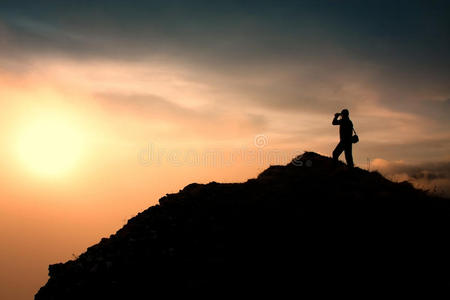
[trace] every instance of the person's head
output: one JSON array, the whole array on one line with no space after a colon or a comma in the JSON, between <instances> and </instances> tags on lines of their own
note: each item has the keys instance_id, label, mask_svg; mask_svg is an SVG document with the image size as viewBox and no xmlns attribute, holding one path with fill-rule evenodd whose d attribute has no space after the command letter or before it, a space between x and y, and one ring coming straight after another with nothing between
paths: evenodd
<instances>
[{"instance_id":1,"label":"person's head","mask_svg":"<svg viewBox=\"0 0 450 300\"><path fill-rule=\"evenodd\" d=\"M347 118L349 117L349 113L348 109L343 109L341 112L342 117Z\"/></svg>"}]
</instances>

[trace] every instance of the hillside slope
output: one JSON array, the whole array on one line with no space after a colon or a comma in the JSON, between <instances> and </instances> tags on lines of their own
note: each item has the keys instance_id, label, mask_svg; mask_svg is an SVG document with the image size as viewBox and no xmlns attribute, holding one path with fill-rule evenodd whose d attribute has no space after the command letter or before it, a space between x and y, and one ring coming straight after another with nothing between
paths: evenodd
<instances>
[{"instance_id":1,"label":"hillside slope","mask_svg":"<svg viewBox=\"0 0 450 300\"><path fill-rule=\"evenodd\" d=\"M342 163L334 165L331 159L312 152L306 152L286 166L271 166L257 177L244 183L228 184L190 184L178 193L167 195L159 200L160 204L141 212L116 233L89 248L78 259L61 264L49 265L49 282L38 291L35 300L58 299L139 299L194 295L206 295L213 299L224 295L304 295L312 293L317 296L343 295L347 296L400 295L424 292L429 293L446 290L450 287L448 238L450 233L449 200L430 196L406 183L393 183L376 172L369 172L358 168L349 169Z\"/></svg>"}]
</instances>

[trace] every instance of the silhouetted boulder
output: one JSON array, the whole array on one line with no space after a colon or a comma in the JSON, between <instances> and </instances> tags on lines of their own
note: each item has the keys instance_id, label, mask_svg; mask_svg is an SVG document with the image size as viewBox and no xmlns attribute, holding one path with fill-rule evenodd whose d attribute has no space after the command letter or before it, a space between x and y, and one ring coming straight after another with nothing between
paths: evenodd
<instances>
[{"instance_id":1,"label":"silhouetted boulder","mask_svg":"<svg viewBox=\"0 0 450 300\"><path fill-rule=\"evenodd\" d=\"M311 152L306 152L285 166L271 166L257 177L244 183L228 184L190 184L178 193L163 196L156 205L140 213L114 234L88 249L75 260L49 267L49 281L37 293L35 300L60 299L139 299L198 295L214 299L222 296L263 295L274 295L278 298L307 296L312 293L316 296L339 296L365 298L372 296L402 296L423 293L448 292L449 284L449 199L433 197L406 182L396 183L387 180L377 172L369 172L358 168L348 169L342 162L335 165L331 159Z\"/></svg>"}]
</instances>

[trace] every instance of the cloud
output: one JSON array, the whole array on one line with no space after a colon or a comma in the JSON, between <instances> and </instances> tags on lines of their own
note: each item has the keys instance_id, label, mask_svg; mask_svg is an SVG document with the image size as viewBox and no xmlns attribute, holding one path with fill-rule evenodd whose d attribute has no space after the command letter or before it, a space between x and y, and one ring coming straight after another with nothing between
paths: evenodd
<instances>
[{"instance_id":1,"label":"cloud","mask_svg":"<svg viewBox=\"0 0 450 300\"><path fill-rule=\"evenodd\" d=\"M348 107L361 139L354 154L363 157L383 157L387 159L423 160L444 157L450 148L449 141L450 51L450 4L443 2L348 1L338 4L334 1L222 1L110 1L78 1L74 2L36 1L3 1L0 5L1 37L7 36L8 50L0 50L0 67L7 69L35 71L39 76L57 63L70 61L72 65L66 69L72 73L74 64L84 70L76 80L84 80L82 88L93 94L109 109L123 115L130 114L175 128L185 126L193 133L209 137L218 136L235 137L263 130L280 135L285 142L302 140L306 143L315 137L323 144L331 140L336 128L330 127L330 115ZM153 70L157 64L168 77L155 82ZM187 91L172 83L171 78L182 79L185 86L200 88ZM117 69L105 68L102 73L95 70L103 67L102 62L113 62ZM202 102L194 108L182 102ZM166 91L157 91L157 86L164 84ZM61 77L74 79L65 72ZM140 70L136 73L134 65L140 65Z\"/></svg>"},{"instance_id":2,"label":"cloud","mask_svg":"<svg viewBox=\"0 0 450 300\"><path fill-rule=\"evenodd\" d=\"M167 124L171 129L165 132L166 137L181 139L192 137L203 138L216 138L227 139L238 138L247 135L256 133L266 127L266 121L264 117L256 114L240 113L233 111L226 111L223 107L207 106L192 108L186 107L164 98L150 94L133 94L129 95L119 94L104 93L95 95L106 110L111 111L116 115L129 115L133 118L137 117L145 121L146 124Z\"/></svg>"},{"instance_id":3,"label":"cloud","mask_svg":"<svg viewBox=\"0 0 450 300\"><path fill-rule=\"evenodd\" d=\"M338 60L343 56L352 57L356 60L388 66L395 70L401 62L403 67L414 65L426 66L421 57L433 62L434 70L446 70L439 66L439 60L448 48L448 3L426 4L420 1L410 1L406 4L393 4L389 1L363 2L349 1L338 5L333 1L283 1L282 5L276 1L132 1L80 1L61 4L54 1L39 1L39 5L28 0L19 4L4 0L0 6L0 16L10 28L22 45L28 45L21 51L53 51L61 49L74 56L107 56L125 59L138 58L159 53L169 53L174 56L181 55L198 63L215 64L253 64L271 60L277 61L300 57L307 61L328 57Z\"/></svg>"},{"instance_id":4,"label":"cloud","mask_svg":"<svg viewBox=\"0 0 450 300\"><path fill-rule=\"evenodd\" d=\"M441 102L433 100L450 98L449 69L450 35L447 31L449 15L446 4L425 4L419 1L410 1L406 4L393 4L389 1L361 3L351 1L337 5L332 1L284 1L282 5L273 1L137 1L130 3L123 1L80 2L61 5L52 1L43 1L38 5L29 1L19 6L6 0L0 14L11 37L15 55L32 56L66 56L79 61L101 60L131 61L144 63L162 58L197 70L199 79L211 82L220 90L233 88L239 95L236 101L265 106L271 109L313 111L326 109L332 111L341 106L356 108L370 95L371 100L397 111L423 112L431 118L448 119L442 109Z\"/></svg>"},{"instance_id":5,"label":"cloud","mask_svg":"<svg viewBox=\"0 0 450 300\"><path fill-rule=\"evenodd\" d=\"M450 161L440 161L414 164L410 164L400 161L389 161L378 158L371 161L371 170L378 170L385 175L391 178L410 181L417 187L430 190L435 193L444 195L450 198Z\"/></svg>"}]
</instances>

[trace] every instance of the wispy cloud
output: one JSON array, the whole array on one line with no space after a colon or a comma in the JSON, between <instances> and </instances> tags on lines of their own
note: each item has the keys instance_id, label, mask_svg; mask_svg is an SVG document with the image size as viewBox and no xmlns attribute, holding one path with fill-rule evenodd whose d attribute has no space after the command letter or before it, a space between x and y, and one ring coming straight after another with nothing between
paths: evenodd
<instances>
[{"instance_id":1,"label":"wispy cloud","mask_svg":"<svg viewBox=\"0 0 450 300\"><path fill-rule=\"evenodd\" d=\"M337 5L332 1L284 1L282 5L273 1L137 1L132 3L114 0L81 4L73 2L64 4L51 1L27 2L21 6L9 1L0 3L1 37L7 37L7 47L0 48L0 64L3 69L24 69L28 72L68 86L72 89L82 90L119 114L131 113L151 122L164 122L173 127L186 126L202 136L238 136L263 130L286 143L320 141L321 152L329 152L327 144L334 140L336 132L329 124L329 116L343 108L349 108L362 141L354 153L363 157L416 160L431 156L443 157L450 147L448 143L450 83L449 70L450 36L448 32L449 4L414 1L395 3L388 1L350 2Z\"/></svg>"},{"instance_id":2,"label":"wispy cloud","mask_svg":"<svg viewBox=\"0 0 450 300\"><path fill-rule=\"evenodd\" d=\"M112 111L115 115L120 114L124 115L129 114L133 118L139 118L147 124L164 124L170 127L172 131L166 131L165 135L171 136L178 140L191 137L210 138L216 138L220 136L220 139L240 138L243 136L254 134L264 129L267 125L264 116L242 112L240 113L233 110L228 110L222 106L215 106L209 105L201 107L192 108L186 107L171 101L152 94L133 94L129 95L119 94L97 94L96 97L106 110Z\"/></svg>"},{"instance_id":3,"label":"wispy cloud","mask_svg":"<svg viewBox=\"0 0 450 300\"><path fill-rule=\"evenodd\" d=\"M442 161L412 164L399 161L389 161L377 158L371 162L371 169L378 170L390 178L396 180L408 180L420 188L427 189L434 193L450 197L450 161Z\"/></svg>"}]
</instances>

